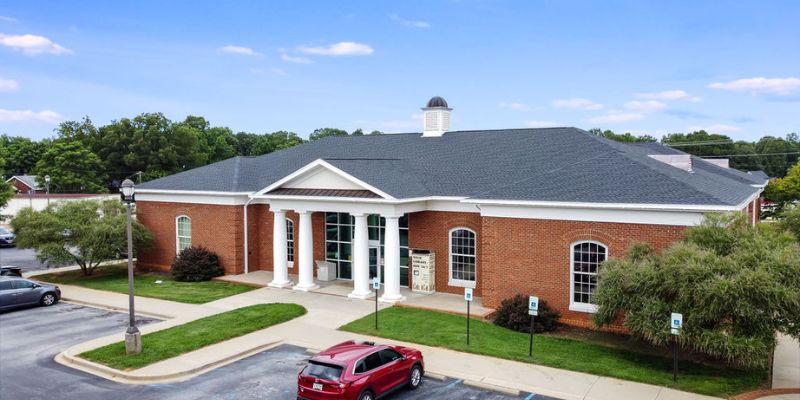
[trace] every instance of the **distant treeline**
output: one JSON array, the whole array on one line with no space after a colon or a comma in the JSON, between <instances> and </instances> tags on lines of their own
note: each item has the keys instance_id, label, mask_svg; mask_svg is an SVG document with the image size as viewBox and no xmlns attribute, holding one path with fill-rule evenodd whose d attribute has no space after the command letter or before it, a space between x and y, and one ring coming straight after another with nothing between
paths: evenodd
<instances>
[{"instance_id":1,"label":"distant treeline","mask_svg":"<svg viewBox=\"0 0 800 400\"><path fill-rule=\"evenodd\" d=\"M0 136L0 172L5 178L25 174L51 177L51 192L99 192L114 191L124 178L131 178L138 182L154 179L236 156L256 156L291 147L307 141L293 132L281 131L266 133L234 132L226 127L212 127L204 117L190 116L179 122L171 121L160 113L145 113L132 118L124 118L97 128L87 116L82 121L68 121L60 124L52 138L35 141L25 137L4 135ZM762 170L774 177L783 177L791 165L797 162L800 144L797 134L792 133L783 138L765 136L756 142L734 141L728 136L698 131L687 134L677 133L664 136L660 141L697 156L725 156L731 160L731 167L743 170ZM651 136L635 136L629 133L617 134L609 130L591 129L593 134L624 142L659 141ZM309 134L309 141L317 140L328 136L365 135L361 128L351 132L333 128L320 128ZM373 130L370 135L383 134Z\"/></svg>"}]
</instances>

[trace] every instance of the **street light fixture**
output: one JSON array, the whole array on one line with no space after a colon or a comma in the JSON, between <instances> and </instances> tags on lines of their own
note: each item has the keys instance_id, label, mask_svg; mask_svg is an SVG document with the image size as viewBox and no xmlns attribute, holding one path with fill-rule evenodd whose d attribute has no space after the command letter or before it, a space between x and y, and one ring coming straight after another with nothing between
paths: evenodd
<instances>
[{"instance_id":1,"label":"street light fixture","mask_svg":"<svg viewBox=\"0 0 800 400\"><path fill-rule=\"evenodd\" d=\"M49 189L50 181L51 179L49 175L45 175L44 180L45 178L46 192L47 205L49 208L50 203L49 198Z\"/></svg>"},{"instance_id":2,"label":"street light fixture","mask_svg":"<svg viewBox=\"0 0 800 400\"><path fill-rule=\"evenodd\" d=\"M127 235L128 277L129 303L129 325L126 331L125 338L125 343L126 353L130 355L140 354L142 346L140 332L135 324L134 301L134 287L133 264L132 258L133 252L132 229L132 217L131 213L132 203L135 202L135 190L134 183L129 179L125 179L121 185L120 189L122 201L125 203L127 210Z\"/></svg>"}]
</instances>

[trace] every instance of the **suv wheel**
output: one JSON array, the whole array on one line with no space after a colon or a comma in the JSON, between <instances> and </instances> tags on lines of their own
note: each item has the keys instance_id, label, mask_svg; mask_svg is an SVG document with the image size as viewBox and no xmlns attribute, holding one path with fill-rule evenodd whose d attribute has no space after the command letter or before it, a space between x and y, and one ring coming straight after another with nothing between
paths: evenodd
<instances>
[{"instance_id":1,"label":"suv wheel","mask_svg":"<svg viewBox=\"0 0 800 400\"><path fill-rule=\"evenodd\" d=\"M414 390L418 388L421 382L422 376L422 368L418 365L414 365L410 371L409 376L408 385L411 390Z\"/></svg>"},{"instance_id":2,"label":"suv wheel","mask_svg":"<svg viewBox=\"0 0 800 400\"><path fill-rule=\"evenodd\" d=\"M374 400L374 396L372 392L368 390L363 392L362 392L358 399L359 400Z\"/></svg>"}]
</instances>

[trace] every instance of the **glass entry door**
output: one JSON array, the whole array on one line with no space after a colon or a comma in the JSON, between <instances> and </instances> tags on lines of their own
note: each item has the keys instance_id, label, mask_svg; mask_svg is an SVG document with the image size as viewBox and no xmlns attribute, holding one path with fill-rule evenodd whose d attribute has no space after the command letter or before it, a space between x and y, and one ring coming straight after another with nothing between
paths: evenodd
<instances>
[{"instance_id":1,"label":"glass entry door","mask_svg":"<svg viewBox=\"0 0 800 400\"><path fill-rule=\"evenodd\" d=\"M380 247L370 245L369 250L369 275L370 283L373 277L379 277L381 283L383 281L383 266L381 261L380 252Z\"/></svg>"}]
</instances>

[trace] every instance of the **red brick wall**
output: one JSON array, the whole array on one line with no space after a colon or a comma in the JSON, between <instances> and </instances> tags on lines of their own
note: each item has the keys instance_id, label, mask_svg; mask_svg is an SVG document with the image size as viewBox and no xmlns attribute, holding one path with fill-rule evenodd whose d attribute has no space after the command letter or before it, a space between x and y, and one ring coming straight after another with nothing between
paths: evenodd
<instances>
[{"instance_id":1,"label":"red brick wall","mask_svg":"<svg viewBox=\"0 0 800 400\"><path fill-rule=\"evenodd\" d=\"M522 219L484 217L482 227L481 251L483 270L483 306L498 307L501 301L518 293L536 295L562 314L562 322L580 326L591 326L591 314L569 310L570 296L570 256L572 243L583 240L594 240L606 245L610 257L622 256L632 243L649 243L655 250L661 250L683 236L685 227L677 226Z\"/></svg>"},{"instance_id":2,"label":"red brick wall","mask_svg":"<svg viewBox=\"0 0 800 400\"><path fill-rule=\"evenodd\" d=\"M448 286L449 264L449 233L452 228L465 227L477 232L477 256L476 260L477 278L474 296L481 296L483 286L483 267L484 263L482 251L484 241L482 231L481 216L476 213L425 211L409 214L409 249L423 249L432 250L435 254L435 277L436 291L459 294L463 294L464 288ZM409 276L409 286L414 285Z\"/></svg>"},{"instance_id":3,"label":"red brick wall","mask_svg":"<svg viewBox=\"0 0 800 400\"><path fill-rule=\"evenodd\" d=\"M243 251L243 206L234 206L141 201L137 205L137 219L151 230L154 236L153 247L139 255L137 266L146 269L168 271L176 253L176 216L187 215L192 219L192 245L205 247L218 254L226 274L235 274L244 272ZM255 216L250 216L251 222Z\"/></svg>"},{"instance_id":4,"label":"red brick wall","mask_svg":"<svg viewBox=\"0 0 800 400\"><path fill-rule=\"evenodd\" d=\"M17 192L27 194L28 192L33 190L27 185L15 178L10 181L11 184Z\"/></svg>"},{"instance_id":5,"label":"red brick wall","mask_svg":"<svg viewBox=\"0 0 800 400\"><path fill-rule=\"evenodd\" d=\"M748 222L751 222L753 219L753 207L755 203L755 219L756 223L760 223L761 211L760 206L761 208L761 199L757 198L748 204L744 210L741 210L748 215Z\"/></svg>"}]
</instances>

